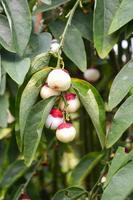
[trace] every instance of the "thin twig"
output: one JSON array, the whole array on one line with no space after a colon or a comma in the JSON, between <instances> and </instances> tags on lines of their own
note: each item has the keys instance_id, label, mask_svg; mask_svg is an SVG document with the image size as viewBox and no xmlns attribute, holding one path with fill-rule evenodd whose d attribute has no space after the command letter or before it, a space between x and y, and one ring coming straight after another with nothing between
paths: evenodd
<instances>
[{"instance_id":1,"label":"thin twig","mask_svg":"<svg viewBox=\"0 0 133 200\"><path fill-rule=\"evenodd\" d=\"M73 7L69 12L66 17L67 18L68 18L66 25L62 34L60 37L61 38L60 43L60 48L58 54L57 68L58 67L60 67L60 62L62 59L60 53L60 49L63 48L65 37L68 30L69 25L71 25L71 22L76 9L80 2L80 0L77 0Z\"/></svg>"}]
</instances>

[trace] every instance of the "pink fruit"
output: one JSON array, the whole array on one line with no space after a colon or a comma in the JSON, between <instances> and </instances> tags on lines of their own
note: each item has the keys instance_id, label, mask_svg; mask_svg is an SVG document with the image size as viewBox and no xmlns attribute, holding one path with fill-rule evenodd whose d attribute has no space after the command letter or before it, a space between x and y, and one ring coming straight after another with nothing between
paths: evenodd
<instances>
[{"instance_id":1,"label":"pink fruit","mask_svg":"<svg viewBox=\"0 0 133 200\"><path fill-rule=\"evenodd\" d=\"M74 113L75 112L79 109L80 105L80 102L76 94L74 93L66 93L64 96L65 99L67 104L66 107L66 111L70 113ZM64 101L61 101L60 106L61 110L64 110L65 106L65 105Z\"/></svg>"},{"instance_id":2,"label":"pink fruit","mask_svg":"<svg viewBox=\"0 0 133 200\"><path fill-rule=\"evenodd\" d=\"M76 135L76 130L71 123L63 122L65 123L60 124L57 129L56 132L56 137L60 142L67 143L73 141Z\"/></svg>"},{"instance_id":3,"label":"pink fruit","mask_svg":"<svg viewBox=\"0 0 133 200\"><path fill-rule=\"evenodd\" d=\"M58 109L57 108L53 108L49 114L47 119L45 125L47 128L51 128L53 130L57 129L58 126L62 123L63 123L64 119L63 117L63 113Z\"/></svg>"}]
</instances>

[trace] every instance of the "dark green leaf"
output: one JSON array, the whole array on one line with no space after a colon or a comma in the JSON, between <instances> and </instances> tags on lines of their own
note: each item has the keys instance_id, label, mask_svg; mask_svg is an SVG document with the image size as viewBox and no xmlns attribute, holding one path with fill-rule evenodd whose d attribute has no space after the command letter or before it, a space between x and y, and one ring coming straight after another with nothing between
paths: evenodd
<instances>
[{"instance_id":1,"label":"dark green leaf","mask_svg":"<svg viewBox=\"0 0 133 200\"><path fill-rule=\"evenodd\" d=\"M21 55L22 55L26 47L30 37L31 31L31 18L29 9L28 5L27 0L20 0L18 1L14 0L8 1L10 0L2 0L2 2L3 6L8 18L8 20L12 29L12 34L14 47L17 53L18 53Z\"/></svg>"},{"instance_id":2,"label":"dark green leaf","mask_svg":"<svg viewBox=\"0 0 133 200\"><path fill-rule=\"evenodd\" d=\"M9 51L14 51L13 47L12 46L12 37L11 32L8 21L6 17L6 16L0 14L0 42L3 47Z\"/></svg>"},{"instance_id":3,"label":"dark green leaf","mask_svg":"<svg viewBox=\"0 0 133 200\"><path fill-rule=\"evenodd\" d=\"M105 189L101 200L125 200L128 195L133 191L133 174L132 176L133 168L133 161L129 163L121 169L114 175L106 189Z\"/></svg>"},{"instance_id":4,"label":"dark green leaf","mask_svg":"<svg viewBox=\"0 0 133 200\"><path fill-rule=\"evenodd\" d=\"M127 39L132 35L133 31L133 20L131 21L126 25L125 30L125 36L123 36Z\"/></svg>"},{"instance_id":5,"label":"dark green leaf","mask_svg":"<svg viewBox=\"0 0 133 200\"><path fill-rule=\"evenodd\" d=\"M83 105L90 116L91 119L96 129L102 148L103 147L105 146L105 110L103 101L101 97L97 91L92 85L87 82L83 80L77 79L73 79L72 81L72 85L76 90Z\"/></svg>"},{"instance_id":6,"label":"dark green leaf","mask_svg":"<svg viewBox=\"0 0 133 200\"><path fill-rule=\"evenodd\" d=\"M0 90L0 95L4 95L6 86L6 73L3 67L1 65L1 77Z\"/></svg>"},{"instance_id":7,"label":"dark green leaf","mask_svg":"<svg viewBox=\"0 0 133 200\"><path fill-rule=\"evenodd\" d=\"M55 97L45 100L43 100L34 105L29 114L27 118L27 119L24 131L24 157L26 165L30 166L32 162L35 158L35 156L38 146L40 142L41 137L43 128L44 125L48 115L55 102Z\"/></svg>"},{"instance_id":8,"label":"dark green leaf","mask_svg":"<svg viewBox=\"0 0 133 200\"><path fill-rule=\"evenodd\" d=\"M53 200L76 200L80 197L84 195L87 195L87 191L84 190L84 189L77 187L70 187L65 189L64 189L57 192L52 199Z\"/></svg>"},{"instance_id":9,"label":"dark green leaf","mask_svg":"<svg viewBox=\"0 0 133 200\"><path fill-rule=\"evenodd\" d=\"M23 135L26 122L27 118L28 115L33 105L36 101L40 91L40 89L45 80L46 80L47 76L51 70L51 68L46 68L44 69L43 69L34 74L26 86L23 92L20 103L19 121L21 136L21 140L23 140Z\"/></svg>"},{"instance_id":10,"label":"dark green leaf","mask_svg":"<svg viewBox=\"0 0 133 200\"><path fill-rule=\"evenodd\" d=\"M132 87L133 85L133 75L132 77L133 69L133 60L130 60L121 70L117 75L114 80L111 87L109 97L109 107L111 110L121 102L121 101L127 94Z\"/></svg>"},{"instance_id":11,"label":"dark green leaf","mask_svg":"<svg viewBox=\"0 0 133 200\"><path fill-rule=\"evenodd\" d=\"M133 96L130 96L120 107L116 113L113 120L111 129L108 134L106 144L108 149L109 148L114 144L114 143L118 141L118 140L129 126L133 123Z\"/></svg>"},{"instance_id":12,"label":"dark green leaf","mask_svg":"<svg viewBox=\"0 0 133 200\"><path fill-rule=\"evenodd\" d=\"M106 187L116 172L128 162L133 158L133 150L128 153L125 153L125 148L119 147L115 154L115 156L112 161L111 166L110 165L109 170L106 178L107 178L104 186Z\"/></svg>"},{"instance_id":13,"label":"dark green leaf","mask_svg":"<svg viewBox=\"0 0 133 200\"><path fill-rule=\"evenodd\" d=\"M23 185L21 185L17 190L14 195L12 199L13 200L19 200L22 193L23 187Z\"/></svg>"},{"instance_id":14,"label":"dark green leaf","mask_svg":"<svg viewBox=\"0 0 133 200\"><path fill-rule=\"evenodd\" d=\"M50 54L48 53L43 53L39 55L34 58L31 64L30 74L32 74L42 69L43 68L48 66L50 58Z\"/></svg>"},{"instance_id":15,"label":"dark green leaf","mask_svg":"<svg viewBox=\"0 0 133 200\"><path fill-rule=\"evenodd\" d=\"M70 184L75 185L81 185L83 181L91 172L101 159L103 155L99 153L95 152L92 152L88 154L83 157L77 165L72 172L71 176L70 177Z\"/></svg>"},{"instance_id":16,"label":"dark green leaf","mask_svg":"<svg viewBox=\"0 0 133 200\"><path fill-rule=\"evenodd\" d=\"M73 18L72 23L80 32L82 36L83 37L88 40L93 41L93 13L91 12L88 13L90 14L85 14L82 12L78 10L75 14Z\"/></svg>"},{"instance_id":17,"label":"dark green leaf","mask_svg":"<svg viewBox=\"0 0 133 200\"><path fill-rule=\"evenodd\" d=\"M31 37L29 43L25 52L25 55L28 56L32 57L32 58L39 55L39 54L46 53L50 50L51 40L52 40L52 36L51 34L47 32L42 32L44 33L36 34L31 35Z\"/></svg>"},{"instance_id":18,"label":"dark green leaf","mask_svg":"<svg viewBox=\"0 0 133 200\"><path fill-rule=\"evenodd\" d=\"M67 33L66 32L64 43L63 50L67 57L69 57L76 65L80 70L84 72L86 69L87 65L86 54L84 44L80 33L76 27L72 25L70 26L69 27ZM63 22L59 21L56 21L50 24L50 28L52 32L56 38L59 38L63 32L64 28L65 28L65 24Z\"/></svg>"},{"instance_id":19,"label":"dark green leaf","mask_svg":"<svg viewBox=\"0 0 133 200\"><path fill-rule=\"evenodd\" d=\"M10 186L14 184L15 180L16 181L26 172L27 168L24 164L23 161L19 160L16 161L10 165L9 166L2 177L0 183L0 187L3 192L4 190L4 194Z\"/></svg>"},{"instance_id":20,"label":"dark green leaf","mask_svg":"<svg viewBox=\"0 0 133 200\"><path fill-rule=\"evenodd\" d=\"M120 5L114 17L113 18L112 22L110 26L109 31L110 34L116 31L126 24L133 19L133 1L131 0L123 0Z\"/></svg>"},{"instance_id":21,"label":"dark green leaf","mask_svg":"<svg viewBox=\"0 0 133 200\"><path fill-rule=\"evenodd\" d=\"M34 14L42 12L45 12L56 8L63 4L64 4L70 1L71 0L56 0L52 1L52 4L50 5L41 4L36 7L34 11Z\"/></svg>"},{"instance_id":22,"label":"dark green leaf","mask_svg":"<svg viewBox=\"0 0 133 200\"><path fill-rule=\"evenodd\" d=\"M2 96L0 96L0 127L6 127L7 125L7 113L9 105L8 98L8 96L6 95Z\"/></svg>"},{"instance_id":23,"label":"dark green leaf","mask_svg":"<svg viewBox=\"0 0 133 200\"><path fill-rule=\"evenodd\" d=\"M110 0L112 1L106 0L96 0L95 2L94 19L94 45L96 48L98 53L101 58L105 58L108 54L114 45L117 41L118 37L118 34L117 33L112 35L108 35L108 31L110 24L117 9L119 5L119 0Z\"/></svg>"},{"instance_id":24,"label":"dark green leaf","mask_svg":"<svg viewBox=\"0 0 133 200\"><path fill-rule=\"evenodd\" d=\"M2 66L3 66L5 70L14 81L20 85L23 83L25 76L27 73L30 67L30 59L28 58L23 58L23 59L19 57L15 54L7 54L7 53L3 56L2 57Z\"/></svg>"}]
</instances>

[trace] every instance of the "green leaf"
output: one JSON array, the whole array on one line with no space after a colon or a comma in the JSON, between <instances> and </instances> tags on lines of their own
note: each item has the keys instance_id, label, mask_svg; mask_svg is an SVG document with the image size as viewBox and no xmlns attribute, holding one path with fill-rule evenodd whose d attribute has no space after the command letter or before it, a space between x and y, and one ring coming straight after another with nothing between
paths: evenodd
<instances>
[{"instance_id":1,"label":"green leaf","mask_svg":"<svg viewBox=\"0 0 133 200\"><path fill-rule=\"evenodd\" d=\"M47 53L43 53L35 57L32 61L30 70L30 74L32 74L42 69L43 68L48 66L50 58L50 56L49 52Z\"/></svg>"},{"instance_id":2,"label":"green leaf","mask_svg":"<svg viewBox=\"0 0 133 200\"><path fill-rule=\"evenodd\" d=\"M25 56L30 56L32 58L38 55L43 53L47 53L50 49L51 42L52 38L52 35L51 34L47 32L42 32L44 33L36 34L32 34L30 39L29 43L25 52Z\"/></svg>"},{"instance_id":3,"label":"green leaf","mask_svg":"<svg viewBox=\"0 0 133 200\"><path fill-rule=\"evenodd\" d=\"M14 195L12 199L13 200L19 200L22 193L22 192L24 185L20 185Z\"/></svg>"},{"instance_id":4,"label":"green leaf","mask_svg":"<svg viewBox=\"0 0 133 200\"><path fill-rule=\"evenodd\" d=\"M2 96L0 96L0 127L4 127L2 128L7 127L7 113L9 105L8 98L8 96L6 95Z\"/></svg>"},{"instance_id":5,"label":"green leaf","mask_svg":"<svg viewBox=\"0 0 133 200\"><path fill-rule=\"evenodd\" d=\"M128 195L133 191L133 178L132 174L133 170L133 161L129 163L121 169L114 175L106 189L104 191L101 200L125 200Z\"/></svg>"},{"instance_id":6,"label":"green leaf","mask_svg":"<svg viewBox=\"0 0 133 200\"><path fill-rule=\"evenodd\" d=\"M3 47L9 51L15 52L14 51L12 44L12 37L11 32L8 21L6 17L6 16L0 14L0 43Z\"/></svg>"},{"instance_id":7,"label":"green leaf","mask_svg":"<svg viewBox=\"0 0 133 200\"><path fill-rule=\"evenodd\" d=\"M109 148L116 142L117 142L122 135L125 131L133 122L133 96L130 96L120 107L117 111L113 119L112 125L111 129L108 134L106 143L107 147L108 148Z\"/></svg>"},{"instance_id":8,"label":"green leaf","mask_svg":"<svg viewBox=\"0 0 133 200\"><path fill-rule=\"evenodd\" d=\"M33 13L36 14L41 12L45 12L56 8L62 5L63 4L64 4L70 1L71 0L56 0L52 1L52 4L50 5L41 4L36 7Z\"/></svg>"},{"instance_id":9,"label":"green leaf","mask_svg":"<svg viewBox=\"0 0 133 200\"><path fill-rule=\"evenodd\" d=\"M9 75L16 83L20 85L22 84L27 73L30 67L30 59L28 58L21 58L15 54L8 53L7 55L7 53L2 56L2 66L3 66L5 70Z\"/></svg>"},{"instance_id":10,"label":"green leaf","mask_svg":"<svg viewBox=\"0 0 133 200\"><path fill-rule=\"evenodd\" d=\"M3 67L1 65L1 77L0 90L0 95L4 95L6 87L6 73Z\"/></svg>"},{"instance_id":11,"label":"green leaf","mask_svg":"<svg viewBox=\"0 0 133 200\"><path fill-rule=\"evenodd\" d=\"M18 1L14 0L8 1L10 0L2 0L2 4L7 15L9 23L11 27L12 31L12 36L14 47L17 53L21 55L23 54L29 40L31 32L31 17L27 0L20 0Z\"/></svg>"},{"instance_id":12,"label":"green leaf","mask_svg":"<svg viewBox=\"0 0 133 200\"><path fill-rule=\"evenodd\" d=\"M72 79L72 85L73 87L77 92L82 103L89 115L93 123L98 135L102 148L105 146L105 110L103 101L101 97L97 91L92 85L87 82L83 80L77 79Z\"/></svg>"},{"instance_id":13,"label":"green leaf","mask_svg":"<svg viewBox=\"0 0 133 200\"><path fill-rule=\"evenodd\" d=\"M25 162L27 166L30 166L32 162L35 158L35 156L38 146L40 142L41 137L43 128L44 125L48 115L55 102L55 97L51 98L48 99L44 100L43 100L34 105L29 114L27 118L27 119L24 131L24 156Z\"/></svg>"},{"instance_id":14,"label":"green leaf","mask_svg":"<svg viewBox=\"0 0 133 200\"><path fill-rule=\"evenodd\" d=\"M109 106L110 110L111 110L121 102L121 101L127 94L132 87L133 85L133 75L132 77L133 69L133 60L130 60L121 70L117 75L114 80L111 87L109 97Z\"/></svg>"},{"instance_id":15,"label":"green leaf","mask_svg":"<svg viewBox=\"0 0 133 200\"><path fill-rule=\"evenodd\" d=\"M52 4L52 0L41 0L41 2L46 3L44 4L51 5Z\"/></svg>"},{"instance_id":16,"label":"green leaf","mask_svg":"<svg viewBox=\"0 0 133 200\"><path fill-rule=\"evenodd\" d=\"M95 2L94 19L94 45L98 53L101 58L105 58L108 54L116 42L117 42L118 38L118 34L116 33L112 35L108 35L108 31L110 24L117 9L119 5L119 0L110 0L112 1L106 0L96 0Z\"/></svg>"},{"instance_id":17,"label":"green leaf","mask_svg":"<svg viewBox=\"0 0 133 200\"><path fill-rule=\"evenodd\" d=\"M52 199L53 200L76 200L80 197L84 195L87 195L87 191L84 190L84 189L77 187L70 187L65 189L64 189L57 192Z\"/></svg>"},{"instance_id":18,"label":"green leaf","mask_svg":"<svg viewBox=\"0 0 133 200\"><path fill-rule=\"evenodd\" d=\"M72 20L72 24L79 30L81 35L82 35L82 37L90 41L93 41L93 13L91 12L88 13L90 14L84 14L82 11L78 10L74 15L73 19Z\"/></svg>"},{"instance_id":19,"label":"green leaf","mask_svg":"<svg viewBox=\"0 0 133 200\"><path fill-rule=\"evenodd\" d=\"M131 0L123 0L120 5L116 12L114 17L113 18L112 22L109 29L109 34L110 34L116 31L126 24L133 19L133 1Z\"/></svg>"},{"instance_id":20,"label":"green leaf","mask_svg":"<svg viewBox=\"0 0 133 200\"><path fill-rule=\"evenodd\" d=\"M7 189L11 187L14 183L15 182L26 172L27 168L24 164L23 161L19 160L18 160L14 162L10 165L9 166L2 177L0 181L0 183L1 193L3 190L5 194L7 190Z\"/></svg>"},{"instance_id":21,"label":"green leaf","mask_svg":"<svg viewBox=\"0 0 133 200\"><path fill-rule=\"evenodd\" d=\"M10 128L0 128L0 140L1 140L8 137L9 136L10 136L12 129ZM6 121L7 123L7 118ZM4 120L4 122L5 122L5 121Z\"/></svg>"},{"instance_id":22,"label":"green leaf","mask_svg":"<svg viewBox=\"0 0 133 200\"><path fill-rule=\"evenodd\" d=\"M70 26L69 27L67 33L66 32L64 43L63 50L67 57L71 59L82 72L84 72L86 70L87 66L87 62L85 49L83 41L80 33L76 27L72 25ZM63 22L59 21L56 21L50 24L50 28L52 32L55 37L55 38L59 38L63 32L64 28L65 28L65 24Z\"/></svg>"},{"instance_id":23,"label":"green leaf","mask_svg":"<svg viewBox=\"0 0 133 200\"><path fill-rule=\"evenodd\" d=\"M75 185L81 185L83 181L86 177L87 176L91 173L94 168L98 163L101 159L103 155L103 154L95 152L90 152L92 153L89 153L83 157L77 165L72 172L70 179L70 184Z\"/></svg>"},{"instance_id":24,"label":"green leaf","mask_svg":"<svg viewBox=\"0 0 133 200\"><path fill-rule=\"evenodd\" d=\"M115 156L112 161L111 166L109 168L108 175L107 173L106 181L104 185L105 188L109 183L112 178L117 171L130 161L133 157L133 150L128 153L125 153L125 148L121 147L119 147L115 154Z\"/></svg>"},{"instance_id":25,"label":"green leaf","mask_svg":"<svg viewBox=\"0 0 133 200\"><path fill-rule=\"evenodd\" d=\"M21 140L23 140L23 136L24 130L28 115L33 105L36 101L40 91L40 89L42 85L46 79L48 75L51 70L51 68L46 68L39 71L33 75L28 83L25 88L22 94L20 103L19 120L20 130L21 136Z\"/></svg>"},{"instance_id":26,"label":"green leaf","mask_svg":"<svg viewBox=\"0 0 133 200\"><path fill-rule=\"evenodd\" d=\"M2 74L2 68L1 57L1 53L0 56L0 84L1 86Z\"/></svg>"}]
</instances>

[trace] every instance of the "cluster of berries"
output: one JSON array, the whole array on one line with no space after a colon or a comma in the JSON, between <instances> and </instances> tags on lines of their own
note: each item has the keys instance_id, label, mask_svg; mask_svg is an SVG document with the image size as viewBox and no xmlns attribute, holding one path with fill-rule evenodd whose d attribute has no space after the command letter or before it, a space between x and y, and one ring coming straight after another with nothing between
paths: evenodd
<instances>
[{"instance_id":1,"label":"cluster of berries","mask_svg":"<svg viewBox=\"0 0 133 200\"><path fill-rule=\"evenodd\" d=\"M40 94L40 96L44 99L46 99L53 96L63 96L59 102L59 108L55 108L55 107L51 110L46 121L45 125L47 128L51 128L52 130L56 130L56 138L60 141L64 143L70 142L74 139L76 135L76 131L74 127L71 122L66 122L64 113L72 113L76 112L79 108L80 106L80 102L76 94L68 91L71 85L71 78L69 74L66 70L62 69L53 69L49 74L46 82L41 89Z\"/></svg>"}]
</instances>

